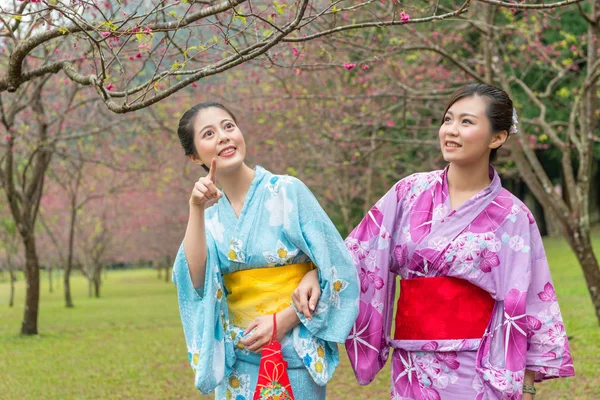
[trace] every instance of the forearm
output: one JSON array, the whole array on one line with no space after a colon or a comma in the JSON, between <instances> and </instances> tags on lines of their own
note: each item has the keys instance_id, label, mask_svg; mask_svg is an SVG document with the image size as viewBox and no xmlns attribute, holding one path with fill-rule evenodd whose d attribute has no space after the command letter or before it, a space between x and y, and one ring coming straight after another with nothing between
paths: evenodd
<instances>
[{"instance_id":1,"label":"forearm","mask_svg":"<svg viewBox=\"0 0 600 400\"><path fill-rule=\"evenodd\" d=\"M525 374L523 384L529 386L533 386L535 382L535 371L527 370L525 370ZM523 393L523 400L534 400L534 395L529 393Z\"/></svg>"},{"instance_id":2,"label":"forearm","mask_svg":"<svg viewBox=\"0 0 600 400\"><path fill-rule=\"evenodd\" d=\"M281 338L289 331L293 328L300 323L300 321L293 307L290 306L277 313L277 329L280 333Z\"/></svg>"},{"instance_id":3,"label":"forearm","mask_svg":"<svg viewBox=\"0 0 600 400\"><path fill-rule=\"evenodd\" d=\"M207 249L205 232L204 207L190 205L190 210L189 217L183 244L190 272L191 279L195 289L203 288L205 280L205 270L207 254Z\"/></svg>"}]
</instances>

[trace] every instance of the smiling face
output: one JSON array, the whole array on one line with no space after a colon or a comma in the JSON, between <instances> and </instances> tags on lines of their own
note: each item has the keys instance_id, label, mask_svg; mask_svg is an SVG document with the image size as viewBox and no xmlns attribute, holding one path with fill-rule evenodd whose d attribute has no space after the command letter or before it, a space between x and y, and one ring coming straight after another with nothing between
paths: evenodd
<instances>
[{"instance_id":1,"label":"smiling face","mask_svg":"<svg viewBox=\"0 0 600 400\"><path fill-rule=\"evenodd\" d=\"M488 104L484 97L476 96L469 96L461 99L452 104L446 113L439 131L440 145L444 159L448 162L462 165L477 164L484 161L489 162L490 150L500 147L508 137L506 131L496 133L492 132L491 125L486 113Z\"/></svg>"},{"instance_id":2,"label":"smiling face","mask_svg":"<svg viewBox=\"0 0 600 400\"><path fill-rule=\"evenodd\" d=\"M213 157L217 162L218 171L225 171L235 169L239 167L243 164L246 153L246 148L244 138L232 116L225 110L215 107L209 107L198 112L193 122L194 144L196 151L196 155L191 155L190 159L197 164L202 164L210 167Z\"/></svg>"}]
</instances>

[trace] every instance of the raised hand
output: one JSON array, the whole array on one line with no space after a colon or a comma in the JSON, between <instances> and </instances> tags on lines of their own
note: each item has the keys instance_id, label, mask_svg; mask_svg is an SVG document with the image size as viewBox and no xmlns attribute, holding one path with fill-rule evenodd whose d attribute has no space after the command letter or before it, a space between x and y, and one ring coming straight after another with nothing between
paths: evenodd
<instances>
[{"instance_id":1,"label":"raised hand","mask_svg":"<svg viewBox=\"0 0 600 400\"><path fill-rule=\"evenodd\" d=\"M191 194L190 203L191 206L203 207L206 208L211 206L215 203L222 197L222 193L216 186L216 169L217 171L216 159L212 158L210 169L206 176L199 179L195 184Z\"/></svg>"}]
</instances>

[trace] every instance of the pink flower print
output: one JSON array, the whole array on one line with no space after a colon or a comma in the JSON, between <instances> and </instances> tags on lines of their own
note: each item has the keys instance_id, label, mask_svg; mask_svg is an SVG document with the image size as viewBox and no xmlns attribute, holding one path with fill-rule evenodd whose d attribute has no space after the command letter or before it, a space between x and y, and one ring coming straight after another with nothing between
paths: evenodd
<instances>
[{"instance_id":1,"label":"pink flower print","mask_svg":"<svg viewBox=\"0 0 600 400\"><path fill-rule=\"evenodd\" d=\"M148 34L152 33L152 29L148 27L144 29L143 32L144 34Z\"/></svg>"},{"instance_id":2,"label":"pink flower print","mask_svg":"<svg viewBox=\"0 0 600 400\"><path fill-rule=\"evenodd\" d=\"M534 224L535 222L535 220L532 214L528 208L524 205L520 207L526 214L528 218L529 222L529 224Z\"/></svg>"},{"instance_id":3,"label":"pink flower print","mask_svg":"<svg viewBox=\"0 0 600 400\"><path fill-rule=\"evenodd\" d=\"M401 180L395 187L397 200L398 202L402 201L407 192L409 188L409 184L405 180Z\"/></svg>"},{"instance_id":4,"label":"pink flower print","mask_svg":"<svg viewBox=\"0 0 600 400\"><path fill-rule=\"evenodd\" d=\"M356 65L355 63L344 63L343 66L345 69L350 70L354 69Z\"/></svg>"},{"instance_id":5,"label":"pink flower print","mask_svg":"<svg viewBox=\"0 0 600 400\"><path fill-rule=\"evenodd\" d=\"M538 297L544 302L555 302L558 300L557 299L554 287L553 287L552 283L548 282L547 282L545 286L543 291L538 293Z\"/></svg>"},{"instance_id":6,"label":"pink flower print","mask_svg":"<svg viewBox=\"0 0 600 400\"><path fill-rule=\"evenodd\" d=\"M536 333L530 340L531 347L533 348L535 352L546 353L555 349L556 345L552 341L549 335L541 333Z\"/></svg>"},{"instance_id":7,"label":"pink flower print","mask_svg":"<svg viewBox=\"0 0 600 400\"><path fill-rule=\"evenodd\" d=\"M362 69L366 71L367 70L371 68L367 65L363 65Z\"/></svg>"},{"instance_id":8,"label":"pink flower print","mask_svg":"<svg viewBox=\"0 0 600 400\"><path fill-rule=\"evenodd\" d=\"M106 31L102 32L100 32L100 35L104 38L110 35L110 32Z\"/></svg>"},{"instance_id":9,"label":"pink flower print","mask_svg":"<svg viewBox=\"0 0 600 400\"><path fill-rule=\"evenodd\" d=\"M362 242L353 237L349 236L345 241L347 247L349 251L352 255L355 262L361 261L365 258L368 253L369 248L367 242Z\"/></svg>"},{"instance_id":10,"label":"pink flower print","mask_svg":"<svg viewBox=\"0 0 600 400\"><path fill-rule=\"evenodd\" d=\"M296 49L298 48L292 47L292 52L295 57L298 57L300 54L298 50Z\"/></svg>"},{"instance_id":11,"label":"pink flower print","mask_svg":"<svg viewBox=\"0 0 600 400\"><path fill-rule=\"evenodd\" d=\"M475 400L483 400L485 395L484 390L484 385L482 380L478 373L476 374L473 381L472 386L472 387L477 393L477 397L476 395Z\"/></svg>"},{"instance_id":12,"label":"pink flower print","mask_svg":"<svg viewBox=\"0 0 600 400\"><path fill-rule=\"evenodd\" d=\"M519 371L525 367L525 351L527 347L526 322L526 298L527 292L522 292L516 289L511 289L506 296L504 302L504 324L505 346L506 368L510 371Z\"/></svg>"},{"instance_id":13,"label":"pink flower print","mask_svg":"<svg viewBox=\"0 0 600 400\"><path fill-rule=\"evenodd\" d=\"M355 369L356 375L359 383L364 384L371 382L369 377L374 375L373 371L379 369L379 354L382 347L382 329L383 319L381 314L371 305L361 301L359 313L358 317L350 332L345 344L346 350L352 364Z\"/></svg>"},{"instance_id":14,"label":"pink flower print","mask_svg":"<svg viewBox=\"0 0 600 400\"><path fill-rule=\"evenodd\" d=\"M566 334L565 329L563 324L555 324L555 325L548 329L548 337L549 335L551 341L557 345L561 347L564 343Z\"/></svg>"},{"instance_id":15,"label":"pink flower print","mask_svg":"<svg viewBox=\"0 0 600 400\"><path fill-rule=\"evenodd\" d=\"M480 255L481 259L479 266L481 271L487 273L491 272L493 267L497 267L500 263L498 256L495 252L490 251L486 248L481 251Z\"/></svg>"},{"instance_id":16,"label":"pink flower print","mask_svg":"<svg viewBox=\"0 0 600 400\"><path fill-rule=\"evenodd\" d=\"M436 357L439 361L444 363L449 368L453 370L459 369L460 365L460 364L457 360L457 353L455 352L438 352L440 353L436 353Z\"/></svg>"},{"instance_id":17,"label":"pink flower print","mask_svg":"<svg viewBox=\"0 0 600 400\"><path fill-rule=\"evenodd\" d=\"M403 244L395 247L394 252L398 266L401 267L405 266L406 262L408 261L407 246Z\"/></svg>"},{"instance_id":18,"label":"pink flower print","mask_svg":"<svg viewBox=\"0 0 600 400\"><path fill-rule=\"evenodd\" d=\"M430 352L436 351L439 346L439 344L435 341L430 341L421 347L421 350L426 351L432 351Z\"/></svg>"},{"instance_id":19,"label":"pink flower print","mask_svg":"<svg viewBox=\"0 0 600 400\"><path fill-rule=\"evenodd\" d=\"M10 141L11 137L11 136L10 134L6 134L4 137L4 139L6 142Z\"/></svg>"},{"instance_id":20,"label":"pink flower print","mask_svg":"<svg viewBox=\"0 0 600 400\"><path fill-rule=\"evenodd\" d=\"M383 219L383 215L375 205L367 214L361 222L357 228L352 232L351 236L359 240L366 241L374 237L379 235Z\"/></svg>"},{"instance_id":21,"label":"pink flower print","mask_svg":"<svg viewBox=\"0 0 600 400\"><path fill-rule=\"evenodd\" d=\"M375 290L380 290L384 285L384 281L379 275L380 269L376 267L375 271L371 271L364 269L366 268L361 268L359 275L360 280L361 284L361 293L366 293L371 287L371 294L374 294Z\"/></svg>"},{"instance_id":22,"label":"pink flower print","mask_svg":"<svg viewBox=\"0 0 600 400\"><path fill-rule=\"evenodd\" d=\"M401 12L400 17L401 17L401 21L406 22L407 22L411 19L410 18L409 14L405 13L406 12Z\"/></svg>"},{"instance_id":23,"label":"pink flower print","mask_svg":"<svg viewBox=\"0 0 600 400\"><path fill-rule=\"evenodd\" d=\"M405 398L415 398L416 394L418 399L440 400L439 394L433 389L431 389L432 393L421 386L419 380L419 371L416 365L414 364L410 353L404 350L397 350L394 352L393 363L393 373L394 379L393 386L396 393Z\"/></svg>"},{"instance_id":24,"label":"pink flower print","mask_svg":"<svg viewBox=\"0 0 600 400\"><path fill-rule=\"evenodd\" d=\"M114 89L114 85L112 83L110 84L109 84L105 86L106 90L111 91Z\"/></svg>"},{"instance_id":25,"label":"pink flower print","mask_svg":"<svg viewBox=\"0 0 600 400\"><path fill-rule=\"evenodd\" d=\"M410 211L410 227L411 239L414 243L418 243L431 231L431 205L433 201L433 195L431 190L427 190L422 193L414 204Z\"/></svg>"}]
</instances>

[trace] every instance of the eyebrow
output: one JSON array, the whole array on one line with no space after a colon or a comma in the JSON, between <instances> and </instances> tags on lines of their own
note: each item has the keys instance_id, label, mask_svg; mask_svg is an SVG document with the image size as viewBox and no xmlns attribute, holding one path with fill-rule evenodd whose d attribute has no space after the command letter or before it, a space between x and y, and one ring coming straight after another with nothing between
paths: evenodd
<instances>
[{"instance_id":1,"label":"eyebrow","mask_svg":"<svg viewBox=\"0 0 600 400\"><path fill-rule=\"evenodd\" d=\"M214 126L211 124L209 124L201 128L198 132L200 133L204 131L205 129ZM221 119L220 124L221 124L227 121L231 122L235 122L233 120L229 118L226 118L222 120Z\"/></svg>"},{"instance_id":2,"label":"eyebrow","mask_svg":"<svg viewBox=\"0 0 600 400\"><path fill-rule=\"evenodd\" d=\"M458 116L460 117L469 116L471 117L478 118L480 118L476 116L476 115L468 113L463 113ZM451 111L447 111L447 115L448 114L454 115Z\"/></svg>"}]
</instances>

